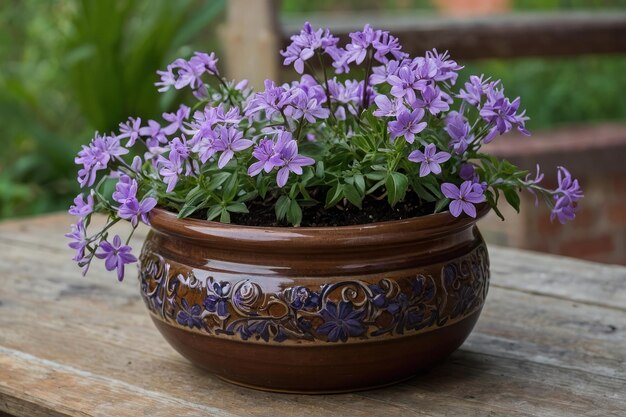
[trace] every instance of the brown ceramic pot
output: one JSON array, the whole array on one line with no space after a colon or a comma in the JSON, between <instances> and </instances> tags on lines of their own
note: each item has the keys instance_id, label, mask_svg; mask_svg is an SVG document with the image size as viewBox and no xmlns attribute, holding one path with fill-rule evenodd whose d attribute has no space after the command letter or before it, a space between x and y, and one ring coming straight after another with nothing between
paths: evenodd
<instances>
[{"instance_id":1,"label":"brown ceramic pot","mask_svg":"<svg viewBox=\"0 0 626 417\"><path fill-rule=\"evenodd\" d=\"M143 298L157 327L173 347L192 362L233 383L273 391L319 393L357 390L390 384L405 379L442 360L459 347L470 333L481 311L488 290L489 268L487 249L473 219L466 217L455 219L447 212L412 219L345 227L305 228L246 227L191 219L180 220L172 213L157 208L151 217L152 229L146 240L141 256L140 279ZM478 218L489 210L481 205Z\"/></svg>"}]
</instances>

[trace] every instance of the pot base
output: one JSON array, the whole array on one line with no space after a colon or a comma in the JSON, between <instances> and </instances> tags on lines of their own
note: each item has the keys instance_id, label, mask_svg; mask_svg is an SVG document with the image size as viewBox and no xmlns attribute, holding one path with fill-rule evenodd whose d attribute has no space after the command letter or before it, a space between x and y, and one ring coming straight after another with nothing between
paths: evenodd
<instances>
[{"instance_id":1,"label":"pot base","mask_svg":"<svg viewBox=\"0 0 626 417\"><path fill-rule=\"evenodd\" d=\"M470 333L480 314L480 309L458 322L414 335L394 337L381 341L357 341L342 344L332 343L300 344L283 345L245 342L212 336L186 330L163 321L155 316L151 316L158 329L175 349L194 364L211 372L221 379L240 386L267 391L298 394L322 394L351 392L383 387L404 381L441 362L461 345Z\"/></svg>"}]
</instances>

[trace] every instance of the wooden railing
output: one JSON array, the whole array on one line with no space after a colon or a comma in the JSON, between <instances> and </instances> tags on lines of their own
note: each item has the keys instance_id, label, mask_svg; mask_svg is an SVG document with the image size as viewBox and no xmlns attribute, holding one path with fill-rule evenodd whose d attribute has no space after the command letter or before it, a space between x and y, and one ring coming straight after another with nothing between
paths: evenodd
<instances>
[{"instance_id":1,"label":"wooden railing","mask_svg":"<svg viewBox=\"0 0 626 417\"><path fill-rule=\"evenodd\" d=\"M266 78L278 79L282 61L278 51L289 44L291 35L298 32L306 19L319 26L329 27L335 35L346 38L349 32L362 28L364 23L389 30L400 39L405 51L416 56L430 49L449 50L456 59L512 58L529 57L553 57L592 54L605 54L626 53L626 11L597 12L517 13L502 15L469 18L383 14L371 15L360 13L323 15L317 14L279 16L279 0L228 0L227 21L221 32L224 40L228 74L232 78L248 78L254 87L261 87Z\"/></svg>"}]
</instances>

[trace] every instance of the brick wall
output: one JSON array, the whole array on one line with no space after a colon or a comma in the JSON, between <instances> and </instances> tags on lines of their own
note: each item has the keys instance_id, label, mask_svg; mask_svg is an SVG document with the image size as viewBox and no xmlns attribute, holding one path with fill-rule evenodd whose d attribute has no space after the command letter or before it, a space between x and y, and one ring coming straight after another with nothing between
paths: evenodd
<instances>
[{"instance_id":1,"label":"brick wall","mask_svg":"<svg viewBox=\"0 0 626 417\"><path fill-rule=\"evenodd\" d=\"M529 139L521 137L501 138L489 145L490 151L526 169L532 169L538 161L546 174L545 184L556 187L555 169L557 165L566 166L581 183L585 196L579 206L576 219L565 225L549 221L549 211L541 201L538 208L534 208L534 197L527 192L522 196L521 213L517 213L503 202L500 207L506 219L503 223L493 212L480 222L480 228L488 242L503 245L581 258L601 262L621 264L626 265L626 125L603 125L599 126L572 127L550 132L542 132Z\"/></svg>"}]
</instances>

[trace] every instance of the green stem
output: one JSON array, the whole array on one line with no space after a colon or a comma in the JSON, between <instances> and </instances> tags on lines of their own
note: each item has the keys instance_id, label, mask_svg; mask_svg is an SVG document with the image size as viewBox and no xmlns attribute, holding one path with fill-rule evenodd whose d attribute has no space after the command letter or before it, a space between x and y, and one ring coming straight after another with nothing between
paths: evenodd
<instances>
[{"instance_id":1,"label":"green stem","mask_svg":"<svg viewBox=\"0 0 626 417\"><path fill-rule=\"evenodd\" d=\"M304 115L303 115L299 122L296 134L295 133L295 138L297 142L299 142L301 131L304 124L305 124Z\"/></svg>"},{"instance_id":2,"label":"green stem","mask_svg":"<svg viewBox=\"0 0 626 417\"><path fill-rule=\"evenodd\" d=\"M364 81L363 88L361 108L363 111L366 107L367 99L368 99L367 90L372 64L372 49L370 48L368 52L367 63Z\"/></svg>"}]
</instances>

